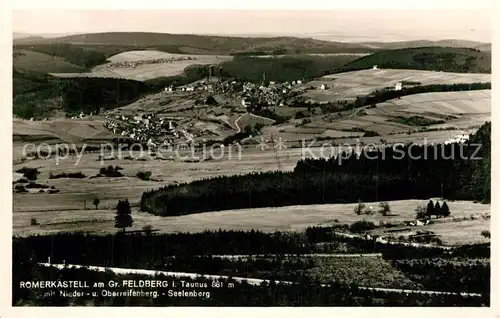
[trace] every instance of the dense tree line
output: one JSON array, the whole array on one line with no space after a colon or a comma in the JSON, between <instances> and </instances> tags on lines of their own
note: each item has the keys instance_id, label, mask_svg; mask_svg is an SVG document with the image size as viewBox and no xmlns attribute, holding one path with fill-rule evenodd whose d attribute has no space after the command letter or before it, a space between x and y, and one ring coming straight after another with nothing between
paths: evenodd
<instances>
[{"instance_id":1,"label":"dense tree line","mask_svg":"<svg viewBox=\"0 0 500 318\"><path fill-rule=\"evenodd\" d=\"M164 90L165 87L172 86L180 86L187 85L194 82L207 78L209 74L209 67L206 65L195 65L188 65L181 74L172 76L160 77L152 79L146 80L145 83L151 86L153 91L158 92Z\"/></svg>"},{"instance_id":2,"label":"dense tree line","mask_svg":"<svg viewBox=\"0 0 500 318\"><path fill-rule=\"evenodd\" d=\"M353 108L380 103L392 99L404 96L424 93L443 92L468 91L475 90L480 90L491 89L491 83L483 83L477 82L475 83L443 84L435 84L404 87L400 90L386 89L376 91L365 97L358 97L354 103L349 108Z\"/></svg>"},{"instance_id":3,"label":"dense tree line","mask_svg":"<svg viewBox=\"0 0 500 318\"><path fill-rule=\"evenodd\" d=\"M37 261L46 261L49 256L53 263L62 263L91 265L151 268L158 265L163 266L171 256L181 258L196 255L228 255L251 254L273 255L323 253L322 242L335 243L332 253L382 253L385 259L395 259L441 257L489 257L489 245L476 245L466 246L449 251L436 247L418 247L384 243L358 237L348 237L335 235L336 228L318 228L310 228L305 232L284 232L264 233L260 231L207 231L199 233L180 233L145 235L132 232L104 236L81 233L64 233L13 238L13 252L30 256Z\"/></svg>"},{"instance_id":4,"label":"dense tree line","mask_svg":"<svg viewBox=\"0 0 500 318\"><path fill-rule=\"evenodd\" d=\"M101 108L110 109L131 103L143 95L152 91L153 87L145 83L139 81L117 78L80 77L82 78L60 79L59 83L60 98L62 98L62 105L65 111L69 113L74 113L82 111L86 113L94 112L98 112Z\"/></svg>"},{"instance_id":5,"label":"dense tree line","mask_svg":"<svg viewBox=\"0 0 500 318\"><path fill-rule=\"evenodd\" d=\"M98 112L102 109L112 109L133 102L145 94L155 92L164 88L151 83L115 78L80 77L72 78L56 78L52 76L33 72L14 70L13 83L13 106L14 114L24 118L49 116L51 112L57 109L62 109L68 113L73 114L83 112L87 114L91 112Z\"/></svg>"},{"instance_id":6,"label":"dense tree line","mask_svg":"<svg viewBox=\"0 0 500 318\"><path fill-rule=\"evenodd\" d=\"M411 69L437 71L465 73L491 73L491 52L482 52L474 49L462 48L434 47L422 47L418 48L407 48L381 51L364 57L345 65L341 71L352 71L372 68L375 64L380 68L405 69Z\"/></svg>"},{"instance_id":7,"label":"dense tree line","mask_svg":"<svg viewBox=\"0 0 500 318\"><path fill-rule=\"evenodd\" d=\"M13 114L22 118L27 118L43 116L49 113L58 107L57 103L52 100L58 97L57 87L55 84L55 78L46 74L30 71L23 71L13 68Z\"/></svg>"},{"instance_id":8,"label":"dense tree line","mask_svg":"<svg viewBox=\"0 0 500 318\"><path fill-rule=\"evenodd\" d=\"M490 198L490 149L491 123L486 123L470 139L471 144L425 145L399 145L376 150L363 149L359 154L345 152L327 159L305 159L298 162L293 172L283 172L279 171L254 173L245 175L223 176L194 181L190 183L168 185L158 190L151 190L143 193L140 203L140 209L156 215L169 216L220 210L328 203L346 203L411 199L425 199L431 197L442 196L447 199L475 200L489 202Z\"/></svg>"},{"instance_id":9,"label":"dense tree line","mask_svg":"<svg viewBox=\"0 0 500 318\"><path fill-rule=\"evenodd\" d=\"M463 292L489 294L490 290L490 264L481 262L477 263L472 260L467 264L458 264L450 262L446 259L439 259L434 258L430 259L422 259L400 260L394 261L393 265L411 279L420 283L428 290Z\"/></svg>"},{"instance_id":10,"label":"dense tree line","mask_svg":"<svg viewBox=\"0 0 500 318\"><path fill-rule=\"evenodd\" d=\"M53 179L68 178L74 178L81 179L86 178L86 174L85 176L82 172L68 173L64 172L59 174L52 174L52 171L49 176L49 179Z\"/></svg>"},{"instance_id":11,"label":"dense tree line","mask_svg":"<svg viewBox=\"0 0 500 318\"><path fill-rule=\"evenodd\" d=\"M243 81L258 83L264 80L264 73L266 81L290 82L294 80L306 80L334 73L347 63L356 60L359 56L342 55L336 56L289 55L291 56L262 58L264 57L237 56L231 61L227 61L220 64L227 76Z\"/></svg>"},{"instance_id":12,"label":"dense tree line","mask_svg":"<svg viewBox=\"0 0 500 318\"><path fill-rule=\"evenodd\" d=\"M106 266L128 266L133 264L147 269L163 261L165 257L172 256L181 257L185 255L238 254L284 254L309 253L316 250L315 244L309 242L303 233L265 233L258 231L207 231L200 233L181 233L148 235L128 234L119 232L115 235L100 236L87 234L67 233L13 238L13 250L29 255L39 261L46 261L49 256L54 263L61 263L64 259L67 263L82 264L90 264Z\"/></svg>"}]
</instances>

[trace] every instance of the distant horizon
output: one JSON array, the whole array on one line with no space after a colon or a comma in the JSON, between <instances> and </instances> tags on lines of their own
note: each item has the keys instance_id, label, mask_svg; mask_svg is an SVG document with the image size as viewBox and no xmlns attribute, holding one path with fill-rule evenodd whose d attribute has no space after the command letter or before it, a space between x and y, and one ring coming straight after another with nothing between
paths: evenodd
<instances>
[{"instance_id":1,"label":"distant horizon","mask_svg":"<svg viewBox=\"0 0 500 318\"><path fill-rule=\"evenodd\" d=\"M350 35L329 34L320 32L310 34L278 33L266 32L249 34L245 33L220 33L216 34L212 33L178 33L164 32L142 31L107 31L85 32L57 33L30 33L13 31L14 40L31 37L55 38L75 35L86 34L113 33L152 33L165 34L188 35L214 36L233 37L280 37L284 36L288 37L307 38L335 42L353 43L372 42L396 42L419 41L443 41L447 40L468 41L486 44L491 44L493 41L484 41L462 38L445 37L439 38L435 37L431 38L421 37L418 36L406 38L404 36L376 37L348 36ZM14 36L18 34L18 38Z\"/></svg>"},{"instance_id":2,"label":"distant horizon","mask_svg":"<svg viewBox=\"0 0 500 318\"><path fill-rule=\"evenodd\" d=\"M166 10L159 11L145 10L117 10L41 11L37 10L19 11L14 10L13 15L13 29L15 33L52 37L51 35L61 36L78 34L116 32L147 32L177 34L189 34L231 36L283 36L310 37L322 40L344 42L385 42L423 40L464 40L488 43L492 43L492 32L491 13L487 10L333 10L326 11L310 10L299 11L279 10Z\"/></svg>"}]
</instances>

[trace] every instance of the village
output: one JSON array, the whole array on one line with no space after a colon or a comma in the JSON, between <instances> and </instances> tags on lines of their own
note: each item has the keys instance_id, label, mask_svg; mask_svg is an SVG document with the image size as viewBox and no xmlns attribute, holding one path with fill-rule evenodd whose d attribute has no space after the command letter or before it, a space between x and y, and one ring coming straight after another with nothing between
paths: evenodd
<instances>
[{"instance_id":1,"label":"village","mask_svg":"<svg viewBox=\"0 0 500 318\"><path fill-rule=\"evenodd\" d=\"M180 119L176 118L160 117L153 113L149 114L142 114L131 116L118 115L113 118L107 117L108 121L104 122L104 127L111 131L115 134L141 142L152 148L164 145L171 145L175 143L182 142L189 143L193 141L194 135L183 129L181 129L179 124L174 123Z\"/></svg>"},{"instance_id":2,"label":"village","mask_svg":"<svg viewBox=\"0 0 500 318\"><path fill-rule=\"evenodd\" d=\"M265 74L261 83L254 83L241 81L234 79L226 79L211 77L186 85L164 87L165 95L187 92L198 92L207 97L204 102L205 106L214 107L220 107L219 103L212 97L218 95L229 101L241 100L241 108L247 110L253 107L280 107L284 106L295 97L309 90L323 90L330 89L332 85L323 84L315 86L308 86L300 79L281 83L274 81L265 81ZM159 116L154 113L139 113L134 116L118 115L112 117L108 114L104 127L114 134L122 136L145 144L149 147L156 147L162 145L171 145L179 143L192 143L198 137L202 136L203 132L191 127L193 123L185 118ZM468 139L468 134L461 134L456 136L452 136L444 143L465 143ZM385 88L397 91L402 89L404 83L398 82L394 86ZM81 112L79 115L71 117L71 119L83 119L87 115ZM194 103L193 107L199 107L198 103Z\"/></svg>"},{"instance_id":3,"label":"village","mask_svg":"<svg viewBox=\"0 0 500 318\"><path fill-rule=\"evenodd\" d=\"M178 61L185 61L196 60L196 58L195 57L187 56L181 56L177 57L165 58L150 59L146 60L124 61L114 62L107 64L108 69L119 68L128 68L130 67L135 68L136 66L149 64L172 63Z\"/></svg>"}]
</instances>

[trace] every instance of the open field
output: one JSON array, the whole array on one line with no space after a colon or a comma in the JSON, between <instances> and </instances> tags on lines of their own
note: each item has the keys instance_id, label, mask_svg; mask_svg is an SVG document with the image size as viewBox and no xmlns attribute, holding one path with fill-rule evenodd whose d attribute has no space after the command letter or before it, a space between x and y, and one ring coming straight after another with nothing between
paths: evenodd
<instances>
[{"instance_id":1,"label":"open field","mask_svg":"<svg viewBox=\"0 0 500 318\"><path fill-rule=\"evenodd\" d=\"M154 78L172 76L181 74L185 68L191 65L196 65L217 64L222 62L231 60L232 56L216 55L199 55L173 54L157 51L128 51L113 56L107 59L112 62L92 68L91 72L81 73L58 73L54 72L50 74L57 77L103 77L122 78L143 81ZM133 62L153 60L156 59L173 59L169 62L148 64L127 65L118 67L113 66L113 63L122 62ZM186 58L193 58L188 60Z\"/></svg>"},{"instance_id":2,"label":"open field","mask_svg":"<svg viewBox=\"0 0 500 318\"><path fill-rule=\"evenodd\" d=\"M298 126L287 124L265 128L267 134L274 134L278 132L287 140L309 139L320 137L345 138L345 140L335 140L341 143L350 142L348 140L364 134L354 130L375 131L389 143L407 141L419 142L424 136L430 142L444 141L458 134L469 133L476 127L491 119L491 90L425 93L405 96L380 103L374 108L369 106L356 109L350 114L341 117L337 114L318 115L311 117L311 123ZM442 121L446 123L432 124L425 126L412 126L393 121L397 117L411 118L415 116L423 117L432 121ZM380 138L363 138L362 142L378 142ZM431 131L425 132L425 129L450 129L445 131ZM411 136L407 134L409 130L413 132Z\"/></svg>"},{"instance_id":3,"label":"open field","mask_svg":"<svg viewBox=\"0 0 500 318\"><path fill-rule=\"evenodd\" d=\"M136 51L129 51L120 53L107 58L107 61L115 63L118 62L130 62L145 61L161 59L166 59L164 60L173 59L180 59L191 58L194 64L207 64L202 62L211 61L209 64L214 63L219 63L226 60L231 60L233 56L225 55L208 55L186 54L180 54L168 53L160 51L152 50L140 50ZM195 62L197 61L202 61L199 63Z\"/></svg>"},{"instance_id":4,"label":"open field","mask_svg":"<svg viewBox=\"0 0 500 318\"><path fill-rule=\"evenodd\" d=\"M397 82L408 81L419 82L423 85L438 84L452 84L482 82L491 82L491 74L473 73L456 73L438 72L418 70L390 69L370 69L366 70L355 71L326 75L317 80L309 82L305 85L317 88L302 94L305 98L320 102L323 101L348 100L352 100L359 96L367 95L376 90L386 87L393 87ZM329 89L319 90L322 84L328 85Z\"/></svg>"},{"instance_id":5,"label":"open field","mask_svg":"<svg viewBox=\"0 0 500 318\"><path fill-rule=\"evenodd\" d=\"M477 114L487 114L491 113L491 90L477 90L473 91L443 92L417 94L413 95L404 96L399 99L395 99L382 103L378 104L376 109L366 110L367 114L387 114L387 111L396 110L400 112L411 113L450 115Z\"/></svg>"},{"instance_id":6,"label":"open field","mask_svg":"<svg viewBox=\"0 0 500 318\"><path fill-rule=\"evenodd\" d=\"M486 243L490 241L490 239L484 237L481 232L486 231L490 231L490 221L477 216L473 213L462 217L458 216L454 217L455 221L444 220L422 227L394 228L390 230L384 230L380 229L372 232L374 234L386 236L391 235L398 237L401 236L406 237L417 234L417 232L422 230L431 231L440 237L444 245L458 245L467 244Z\"/></svg>"},{"instance_id":7,"label":"open field","mask_svg":"<svg viewBox=\"0 0 500 318\"><path fill-rule=\"evenodd\" d=\"M275 121L264 117L254 115L254 114L247 113L242 115L241 116L237 121L237 125L242 129L246 126L251 125L249 126L253 126L257 124L268 125L270 125Z\"/></svg>"},{"instance_id":8,"label":"open field","mask_svg":"<svg viewBox=\"0 0 500 318\"><path fill-rule=\"evenodd\" d=\"M92 119L82 119L76 120L66 119L62 119L43 121L33 121L18 119L13 119L13 138L14 142L20 142L24 141L31 142L42 141L46 142L47 139L51 139L64 142L74 142L74 143L94 140L99 141L112 138L114 135L103 127L104 118L94 118Z\"/></svg>"},{"instance_id":9,"label":"open field","mask_svg":"<svg viewBox=\"0 0 500 318\"><path fill-rule=\"evenodd\" d=\"M63 192L56 194L14 194L14 233L20 235L58 231L78 230L102 233L115 232L114 223L114 206L118 200L128 197L132 204L136 203L143 190L160 187L159 183L142 181L129 177L111 180L107 178L87 180L49 180L49 185L54 185ZM265 231L276 231L303 230L310 226L327 226L335 224L349 224L362 220L372 221L377 224L381 222L400 222L414 219L415 215L414 209L419 205L427 202L420 200L389 201L393 213L385 217L379 214L358 216L352 211L357 204L336 204L293 206L273 208L244 209L238 210L211 212L172 217L161 217L133 210L134 225L130 230L139 230L148 223L161 232L196 232L206 230L230 229L239 230L259 229ZM490 206L466 201L452 201L448 202L453 218L469 218L472 214L478 218L476 225L467 237L460 239L463 243L477 230L476 238L482 230L489 228L489 220L483 220L480 215L490 214ZM461 222L454 222L450 219L443 224L438 223L418 228L434 231L445 238L450 237L450 244L456 243L464 231L454 232L450 229L460 227ZM96 196L101 199L99 210L95 210L91 203ZM33 217L39 221L40 226L30 226L29 221ZM378 202L366 203L367 207L373 206L374 210L378 210ZM189 171L193 176L201 177L199 172ZM83 210L85 200L87 200L87 210ZM469 221L464 222L466 228Z\"/></svg>"}]
</instances>

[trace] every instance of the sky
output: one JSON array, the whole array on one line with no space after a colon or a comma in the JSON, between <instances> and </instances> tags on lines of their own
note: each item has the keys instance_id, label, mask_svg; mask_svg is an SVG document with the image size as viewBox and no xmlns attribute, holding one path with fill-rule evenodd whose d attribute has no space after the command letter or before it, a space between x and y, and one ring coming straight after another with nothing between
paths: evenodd
<instances>
[{"instance_id":1,"label":"sky","mask_svg":"<svg viewBox=\"0 0 500 318\"><path fill-rule=\"evenodd\" d=\"M452 38L491 42L492 29L490 12L486 9L466 10L343 10L334 10L216 10L75 10L59 11L51 10L13 11L12 19L14 33L49 34L133 31L170 33L252 35L264 33L268 34L315 35L311 37L342 41L351 41L378 40L382 41L424 39L447 39Z\"/></svg>"}]
</instances>

